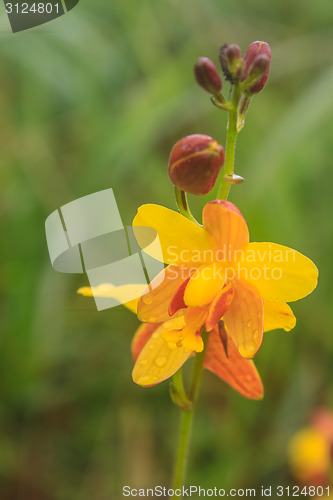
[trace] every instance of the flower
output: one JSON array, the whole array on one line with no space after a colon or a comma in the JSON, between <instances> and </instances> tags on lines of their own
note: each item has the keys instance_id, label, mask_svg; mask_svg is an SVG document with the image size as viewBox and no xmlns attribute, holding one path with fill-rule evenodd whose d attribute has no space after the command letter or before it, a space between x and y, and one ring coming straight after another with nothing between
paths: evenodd
<instances>
[{"instance_id":1,"label":"flower","mask_svg":"<svg viewBox=\"0 0 333 500\"><path fill-rule=\"evenodd\" d=\"M300 483L304 484L325 486L329 484L330 471L333 459L333 416L332 412L324 408L317 408L313 413L309 424L299 430L293 435L288 447L289 463L292 474Z\"/></svg>"},{"instance_id":2,"label":"flower","mask_svg":"<svg viewBox=\"0 0 333 500\"><path fill-rule=\"evenodd\" d=\"M137 226L146 226L154 228L158 234L163 254L163 261L169 266L151 284L148 291L140 299L138 305L138 318L145 323L164 323L163 327L156 328L138 356L133 372L133 380L140 385L147 386L161 382L177 371L193 352L200 352L204 348L201 334L204 326L213 339L218 334L216 329L222 320L227 334L243 358L252 358L260 348L264 331L280 328L289 331L295 326L296 320L287 302L295 301L311 293L317 284L318 270L312 261L298 252L287 247L273 243L250 243L247 225L240 211L230 201L216 200L205 205L203 212L203 228L180 214L159 205L142 205L133 221L134 231ZM152 257L157 257L153 244L147 251Z\"/></svg>"}]
</instances>

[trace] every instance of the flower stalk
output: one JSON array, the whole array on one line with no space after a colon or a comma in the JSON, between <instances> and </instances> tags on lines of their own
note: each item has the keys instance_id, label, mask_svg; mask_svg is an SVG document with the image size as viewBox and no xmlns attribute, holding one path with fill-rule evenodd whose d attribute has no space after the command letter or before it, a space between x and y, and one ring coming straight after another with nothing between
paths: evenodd
<instances>
[{"instance_id":1,"label":"flower stalk","mask_svg":"<svg viewBox=\"0 0 333 500\"><path fill-rule=\"evenodd\" d=\"M229 112L228 124L227 126L226 149L226 156L224 169L224 173L217 196L217 199L227 200L231 185L227 178L233 177L234 172L235 155L237 136L239 132L239 105L242 94L241 95L240 85L237 81L234 86L233 98L231 102L232 108Z\"/></svg>"},{"instance_id":2,"label":"flower stalk","mask_svg":"<svg viewBox=\"0 0 333 500\"><path fill-rule=\"evenodd\" d=\"M190 404L190 408L185 408L179 405L181 410L181 420L178 446L175 464L174 475L172 486L173 491L181 489L184 484L191 434L193 420L195 407L199 393L204 364L208 337L208 335L205 331L202 335L204 343L204 348L202 352L195 355L190 385L186 399ZM174 375L172 385L183 387L182 368ZM174 494L174 495L169 498L171 499L180 497ZM179 376L181 380L180 383Z\"/></svg>"}]
</instances>

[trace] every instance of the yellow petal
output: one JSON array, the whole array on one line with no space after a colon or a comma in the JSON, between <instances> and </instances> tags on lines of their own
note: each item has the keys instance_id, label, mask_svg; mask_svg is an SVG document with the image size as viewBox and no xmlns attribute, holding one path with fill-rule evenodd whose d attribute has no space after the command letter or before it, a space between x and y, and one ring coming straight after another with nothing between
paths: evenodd
<instances>
[{"instance_id":1,"label":"yellow petal","mask_svg":"<svg viewBox=\"0 0 333 500\"><path fill-rule=\"evenodd\" d=\"M99 285L95 287L82 287L76 292L85 296L92 296L108 298L113 298L133 312L136 313L139 299L147 287L147 285L137 284L131 284L119 286L112 285L112 284L105 283ZM137 297L131 300L127 300L131 297Z\"/></svg>"},{"instance_id":2,"label":"yellow petal","mask_svg":"<svg viewBox=\"0 0 333 500\"><path fill-rule=\"evenodd\" d=\"M160 325L161 324L156 324L142 323L139 327L135 333L131 345L131 351L134 362L136 361L141 351L151 336Z\"/></svg>"},{"instance_id":3,"label":"yellow petal","mask_svg":"<svg viewBox=\"0 0 333 500\"><path fill-rule=\"evenodd\" d=\"M241 278L246 280L253 284L264 298L289 302L301 299L312 292L316 286L318 277L318 270L312 261L300 253L290 248L280 245L272 243L249 243L238 259L236 272Z\"/></svg>"},{"instance_id":4,"label":"yellow petal","mask_svg":"<svg viewBox=\"0 0 333 500\"><path fill-rule=\"evenodd\" d=\"M296 319L289 305L284 302L280 301L273 301L268 299L264 299L264 332L276 329L284 329L285 331L289 331L294 328L296 323Z\"/></svg>"},{"instance_id":5,"label":"yellow petal","mask_svg":"<svg viewBox=\"0 0 333 500\"><path fill-rule=\"evenodd\" d=\"M253 286L243 282L234 280L233 282L234 294L233 300L228 310L225 314L223 319L228 332L241 355L245 358L252 358L257 352L262 342L263 332L263 301L257 290Z\"/></svg>"},{"instance_id":6,"label":"yellow petal","mask_svg":"<svg viewBox=\"0 0 333 500\"><path fill-rule=\"evenodd\" d=\"M214 263L209 265L204 265L195 271L191 277L189 282L186 287L184 295L184 301L186 305L193 307L199 306L200 307L210 303L221 289L222 289L225 282L225 277L224 266L219 263Z\"/></svg>"},{"instance_id":7,"label":"yellow petal","mask_svg":"<svg viewBox=\"0 0 333 500\"><path fill-rule=\"evenodd\" d=\"M215 245L214 239L200 226L189 220L180 214L164 207L156 205L148 204L140 207L137 214L133 220L134 232L140 246L145 246L142 237L135 231L135 227L140 226L150 227L156 230L159 238L163 256L163 262L170 264L184 264L197 266L206 261L212 261L212 256ZM144 249L147 253L158 260L160 260L160 256L156 245L152 245Z\"/></svg>"},{"instance_id":8,"label":"yellow petal","mask_svg":"<svg viewBox=\"0 0 333 500\"><path fill-rule=\"evenodd\" d=\"M203 212L203 227L214 237L219 249L218 260L232 260L231 255L234 249L241 248L249 243L249 231L245 220L237 207L230 202L222 200L215 200L205 205Z\"/></svg>"},{"instance_id":9,"label":"yellow petal","mask_svg":"<svg viewBox=\"0 0 333 500\"><path fill-rule=\"evenodd\" d=\"M175 343L166 341L164 336L168 330L162 324L152 335L141 351L138 357L133 370L132 376L135 383L141 386L151 386L160 383L173 375L184 363L193 352L178 346ZM172 327L170 331L174 329Z\"/></svg>"}]
</instances>

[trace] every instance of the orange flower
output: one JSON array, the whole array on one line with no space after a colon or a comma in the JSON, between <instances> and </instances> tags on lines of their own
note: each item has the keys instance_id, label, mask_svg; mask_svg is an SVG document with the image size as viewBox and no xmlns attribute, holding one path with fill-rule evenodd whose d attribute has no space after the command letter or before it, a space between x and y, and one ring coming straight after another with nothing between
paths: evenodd
<instances>
[{"instance_id":1,"label":"orange flower","mask_svg":"<svg viewBox=\"0 0 333 500\"><path fill-rule=\"evenodd\" d=\"M139 354L133 372L133 380L141 386L154 385L173 375L193 352L200 352L203 348L201 333L204 326L210 334L209 344L215 347L215 356L223 356L223 350L217 334L221 319L228 336L231 354L235 355L239 366L239 355L244 358L252 358L261 346L264 331L280 328L288 331L294 327L296 320L287 302L297 300L311 293L317 284L318 270L311 260L292 249L273 243L250 243L248 230L245 220L235 205L224 200L216 200L203 207L203 228L177 213L158 205L142 205L133 222L133 226L149 226L157 231L162 249L164 262L170 265L151 284L148 291L140 299L138 305L138 318L145 323L162 323L147 340L148 327L143 327L133 344L143 345L141 337L147 341ZM152 256L158 258L155 246L145 250ZM212 362L209 353L213 348L208 346L207 363ZM137 238L140 244L140 232Z\"/></svg>"}]
</instances>

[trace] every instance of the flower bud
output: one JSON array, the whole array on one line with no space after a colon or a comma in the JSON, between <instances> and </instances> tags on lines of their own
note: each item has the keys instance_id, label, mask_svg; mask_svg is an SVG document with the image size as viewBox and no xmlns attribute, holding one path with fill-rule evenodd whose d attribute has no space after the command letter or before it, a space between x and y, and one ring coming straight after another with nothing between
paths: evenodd
<instances>
[{"instance_id":1,"label":"flower bud","mask_svg":"<svg viewBox=\"0 0 333 500\"><path fill-rule=\"evenodd\" d=\"M200 57L196 62L194 67L194 71L197 83L208 92L215 94L219 93L222 88L222 81L217 69L215 65L209 58L205 57Z\"/></svg>"},{"instance_id":2,"label":"flower bud","mask_svg":"<svg viewBox=\"0 0 333 500\"><path fill-rule=\"evenodd\" d=\"M241 51L239 46L235 44L224 44L220 49L219 54L219 58L222 69L225 76L226 80L233 82L235 78L240 78L242 74L243 67L243 63L241 55Z\"/></svg>"},{"instance_id":3,"label":"flower bud","mask_svg":"<svg viewBox=\"0 0 333 500\"><path fill-rule=\"evenodd\" d=\"M172 183L180 189L192 194L201 195L207 194L213 187L220 170L224 163L225 156L223 146L209 136L198 134L194 134L183 138L175 144L171 152L169 163L169 176Z\"/></svg>"},{"instance_id":4,"label":"flower bud","mask_svg":"<svg viewBox=\"0 0 333 500\"><path fill-rule=\"evenodd\" d=\"M267 80L270 66L271 54L270 46L266 42L260 41L256 41L249 46L244 56L245 66L244 75L243 73L242 81L249 80L249 86L244 87L244 91L249 94L255 94L262 90Z\"/></svg>"}]
</instances>

